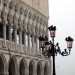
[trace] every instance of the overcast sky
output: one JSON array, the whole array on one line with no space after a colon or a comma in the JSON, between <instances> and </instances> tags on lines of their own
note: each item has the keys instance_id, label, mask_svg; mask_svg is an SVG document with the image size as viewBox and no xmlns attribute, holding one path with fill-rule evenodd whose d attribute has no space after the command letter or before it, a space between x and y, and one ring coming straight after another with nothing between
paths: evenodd
<instances>
[{"instance_id":1,"label":"overcast sky","mask_svg":"<svg viewBox=\"0 0 75 75\"><path fill-rule=\"evenodd\" d=\"M59 42L59 44L61 48L62 52L66 47L66 45L65 38L68 36L70 36L74 38L75 41L75 1L75 0L49 0L49 25L55 25L57 28L55 40L55 42ZM74 40L72 51L71 49L71 55L67 56L68 57L63 57L59 55L56 57L56 75L75 75L75 42Z\"/></svg>"}]
</instances>

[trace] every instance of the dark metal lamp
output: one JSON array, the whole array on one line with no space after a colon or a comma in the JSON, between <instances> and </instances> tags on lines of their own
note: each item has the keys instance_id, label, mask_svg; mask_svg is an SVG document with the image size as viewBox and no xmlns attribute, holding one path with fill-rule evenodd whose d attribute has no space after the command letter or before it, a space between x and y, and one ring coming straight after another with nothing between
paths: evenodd
<instances>
[{"instance_id":1,"label":"dark metal lamp","mask_svg":"<svg viewBox=\"0 0 75 75\"><path fill-rule=\"evenodd\" d=\"M53 59L53 75L56 75L55 70L55 55L56 57L58 53L63 56L67 56L71 54L70 53L72 46L73 42L73 38L70 37L70 36L65 39L67 43L67 45L68 51L67 49L63 49L65 50L61 52L59 45L59 43L56 43L56 46L54 43L54 39L56 31L56 26L50 25L52 26L48 27L49 31L50 31L50 35L52 39L53 40L48 42L48 38L45 36L46 37L40 36L39 38L40 44L40 48L42 48L42 54L48 58L50 58L52 55Z\"/></svg>"}]
</instances>

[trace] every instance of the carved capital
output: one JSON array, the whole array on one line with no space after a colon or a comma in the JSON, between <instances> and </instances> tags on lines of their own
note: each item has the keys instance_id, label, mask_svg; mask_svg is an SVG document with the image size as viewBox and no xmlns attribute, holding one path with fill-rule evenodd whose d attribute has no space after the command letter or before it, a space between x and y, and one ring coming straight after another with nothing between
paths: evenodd
<instances>
[{"instance_id":1,"label":"carved capital","mask_svg":"<svg viewBox=\"0 0 75 75\"><path fill-rule=\"evenodd\" d=\"M10 26L13 26L13 14L12 16L10 12L7 17L8 23Z\"/></svg>"},{"instance_id":2,"label":"carved capital","mask_svg":"<svg viewBox=\"0 0 75 75\"><path fill-rule=\"evenodd\" d=\"M18 25L18 19L15 14L13 17L13 23L14 25Z\"/></svg>"},{"instance_id":3,"label":"carved capital","mask_svg":"<svg viewBox=\"0 0 75 75\"><path fill-rule=\"evenodd\" d=\"M5 10L2 10L1 15L2 21L5 21L6 23L7 19L7 14Z\"/></svg>"}]
</instances>

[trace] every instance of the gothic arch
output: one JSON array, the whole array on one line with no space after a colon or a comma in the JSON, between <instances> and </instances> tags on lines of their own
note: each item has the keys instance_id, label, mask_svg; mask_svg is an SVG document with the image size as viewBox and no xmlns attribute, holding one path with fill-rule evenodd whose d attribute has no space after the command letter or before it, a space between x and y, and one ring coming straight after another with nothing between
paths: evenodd
<instances>
[{"instance_id":1,"label":"gothic arch","mask_svg":"<svg viewBox=\"0 0 75 75\"><path fill-rule=\"evenodd\" d=\"M1 53L0 56L0 75L5 73L7 70L7 65L6 60L4 54Z\"/></svg>"},{"instance_id":2,"label":"gothic arch","mask_svg":"<svg viewBox=\"0 0 75 75\"><path fill-rule=\"evenodd\" d=\"M8 67L9 71L9 75L17 75L18 70L17 72L18 68L18 66L16 57L14 56L13 55L10 59L9 64L9 69Z\"/></svg>"},{"instance_id":3,"label":"gothic arch","mask_svg":"<svg viewBox=\"0 0 75 75\"><path fill-rule=\"evenodd\" d=\"M12 26L13 26L13 16L10 11L7 16L7 20L9 25Z\"/></svg>"},{"instance_id":4,"label":"gothic arch","mask_svg":"<svg viewBox=\"0 0 75 75\"><path fill-rule=\"evenodd\" d=\"M35 70L34 72L35 68L35 63L33 59L32 59L29 64L29 75L34 75L34 74Z\"/></svg>"},{"instance_id":5,"label":"gothic arch","mask_svg":"<svg viewBox=\"0 0 75 75\"><path fill-rule=\"evenodd\" d=\"M42 63L40 60L37 65L37 75L42 75L42 69L43 71Z\"/></svg>"},{"instance_id":6,"label":"gothic arch","mask_svg":"<svg viewBox=\"0 0 75 75\"><path fill-rule=\"evenodd\" d=\"M44 75L48 75L49 70L49 66L48 63L45 63L44 68Z\"/></svg>"},{"instance_id":7,"label":"gothic arch","mask_svg":"<svg viewBox=\"0 0 75 75\"><path fill-rule=\"evenodd\" d=\"M26 62L25 58L22 58L21 62L20 60L19 71L20 75L26 75L28 73L26 73L28 69L26 68L28 68L27 64L27 60Z\"/></svg>"},{"instance_id":8,"label":"gothic arch","mask_svg":"<svg viewBox=\"0 0 75 75\"><path fill-rule=\"evenodd\" d=\"M23 24L23 30L25 30L26 32L27 27L25 18L24 17Z\"/></svg>"},{"instance_id":9,"label":"gothic arch","mask_svg":"<svg viewBox=\"0 0 75 75\"><path fill-rule=\"evenodd\" d=\"M13 19L13 26L17 28L18 28L18 17L17 19L16 14L14 14Z\"/></svg>"},{"instance_id":10,"label":"gothic arch","mask_svg":"<svg viewBox=\"0 0 75 75\"><path fill-rule=\"evenodd\" d=\"M23 21L20 16L18 19L18 25L19 29L23 30Z\"/></svg>"},{"instance_id":11,"label":"gothic arch","mask_svg":"<svg viewBox=\"0 0 75 75\"><path fill-rule=\"evenodd\" d=\"M3 21L6 22L7 20L7 14L4 8L1 13L1 18L3 23Z\"/></svg>"}]
</instances>

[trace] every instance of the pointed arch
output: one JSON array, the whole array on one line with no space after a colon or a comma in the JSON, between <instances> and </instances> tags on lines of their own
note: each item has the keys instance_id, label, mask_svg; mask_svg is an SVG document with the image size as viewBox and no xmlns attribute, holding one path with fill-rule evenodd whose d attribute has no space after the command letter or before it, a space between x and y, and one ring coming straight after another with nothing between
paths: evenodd
<instances>
[{"instance_id":1,"label":"pointed arch","mask_svg":"<svg viewBox=\"0 0 75 75\"><path fill-rule=\"evenodd\" d=\"M26 58L22 58L21 62L20 60L20 64L19 67L20 65L19 70L20 75L26 75L27 73L26 74L27 70L27 67L28 69L27 63L25 59Z\"/></svg>"},{"instance_id":2,"label":"pointed arch","mask_svg":"<svg viewBox=\"0 0 75 75\"><path fill-rule=\"evenodd\" d=\"M41 75L42 73L43 66L42 68L42 62L40 60L37 65L37 75Z\"/></svg>"},{"instance_id":3,"label":"pointed arch","mask_svg":"<svg viewBox=\"0 0 75 75\"><path fill-rule=\"evenodd\" d=\"M35 69L35 63L33 59L32 59L29 64L29 75L34 75Z\"/></svg>"},{"instance_id":4,"label":"pointed arch","mask_svg":"<svg viewBox=\"0 0 75 75\"><path fill-rule=\"evenodd\" d=\"M44 66L44 75L48 75L49 70L48 72L49 69L49 66L47 62L46 62Z\"/></svg>"},{"instance_id":5,"label":"pointed arch","mask_svg":"<svg viewBox=\"0 0 75 75\"><path fill-rule=\"evenodd\" d=\"M13 56L10 58L9 65L9 75L16 75L17 73L18 67L17 60L15 56Z\"/></svg>"}]
</instances>

